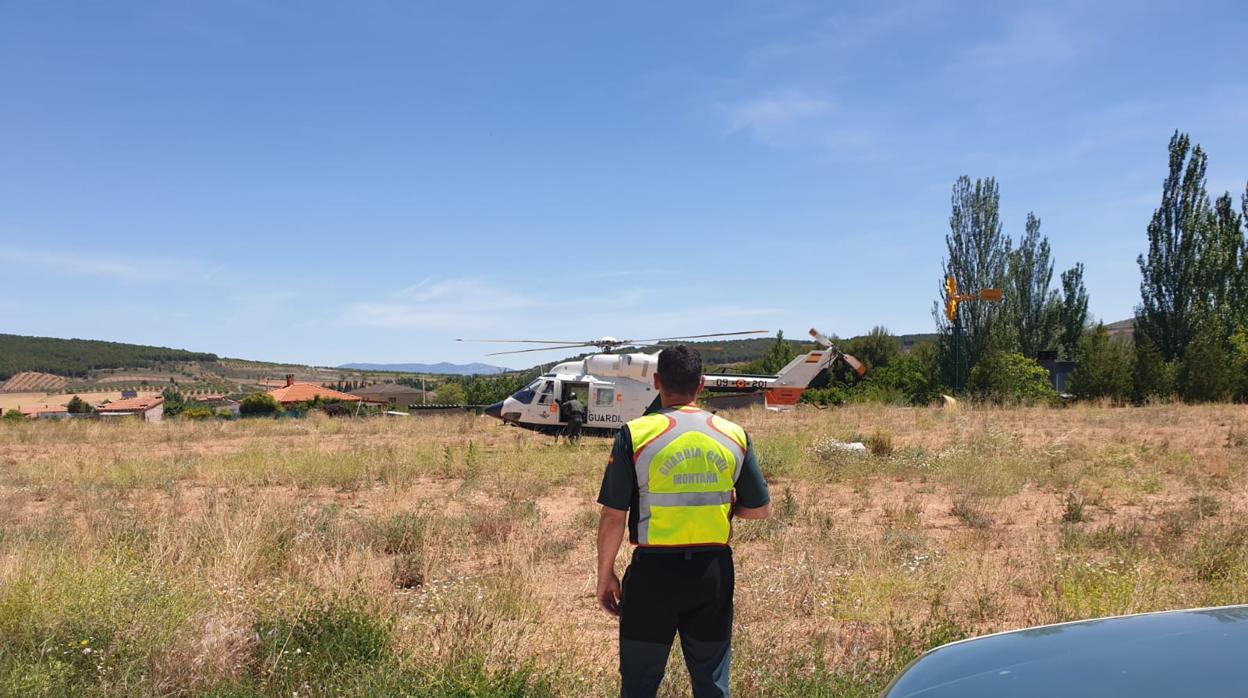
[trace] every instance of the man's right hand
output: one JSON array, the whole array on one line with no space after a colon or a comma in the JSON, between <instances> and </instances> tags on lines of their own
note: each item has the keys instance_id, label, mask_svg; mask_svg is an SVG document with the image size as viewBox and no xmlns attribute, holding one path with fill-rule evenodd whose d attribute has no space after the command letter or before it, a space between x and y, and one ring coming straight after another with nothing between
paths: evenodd
<instances>
[{"instance_id":1,"label":"man's right hand","mask_svg":"<svg viewBox=\"0 0 1248 698\"><path fill-rule=\"evenodd\" d=\"M620 581L616 573L612 572L605 576L599 575L596 594L598 602L601 608L610 615L618 617L620 613L621 587Z\"/></svg>"}]
</instances>

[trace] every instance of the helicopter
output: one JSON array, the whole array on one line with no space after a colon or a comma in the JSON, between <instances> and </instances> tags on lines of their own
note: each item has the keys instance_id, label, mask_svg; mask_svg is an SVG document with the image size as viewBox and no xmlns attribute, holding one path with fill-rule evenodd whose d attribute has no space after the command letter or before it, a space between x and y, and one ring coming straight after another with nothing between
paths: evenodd
<instances>
[{"instance_id":1,"label":"helicopter","mask_svg":"<svg viewBox=\"0 0 1248 698\"><path fill-rule=\"evenodd\" d=\"M535 348L492 353L488 356L578 348L595 347L601 350L582 359L559 363L510 396L485 408L483 413L507 424L547 433L559 433L566 425L559 405L575 396L586 406L585 428L594 430L615 431L630 421L658 407L658 393L653 384L659 352L612 353L617 349L659 346L676 341L769 333L766 329L639 340L622 340L610 336L588 341L470 339L456 340L471 342L508 342L548 345ZM828 336L812 328L809 333L823 348L799 354L774 375L704 374L704 392L763 393L766 410L785 412L794 409L804 391L819 373L839 360L859 375L865 374L866 368L860 361L836 347Z\"/></svg>"}]
</instances>

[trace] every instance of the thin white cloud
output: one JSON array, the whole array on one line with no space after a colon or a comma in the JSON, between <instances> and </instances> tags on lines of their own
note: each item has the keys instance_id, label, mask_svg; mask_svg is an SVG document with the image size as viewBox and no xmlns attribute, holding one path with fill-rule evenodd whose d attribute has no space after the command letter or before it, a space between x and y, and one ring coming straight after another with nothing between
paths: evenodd
<instances>
[{"instance_id":1,"label":"thin white cloud","mask_svg":"<svg viewBox=\"0 0 1248 698\"><path fill-rule=\"evenodd\" d=\"M807 65L826 66L830 63L843 64L856 53L872 48L905 32L929 26L935 17L944 12L946 3L940 0L913 0L909 2L894 3L884 7L873 5L868 12L844 11L810 21L811 29L794 39L767 42L750 49L745 56L746 67L753 69L764 69L775 63L791 64L795 62Z\"/></svg>"},{"instance_id":2,"label":"thin white cloud","mask_svg":"<svg viewBox=\"0 0 1248 698\"><path fill-rule=\"evenodd\" d=\"M782 144L790 140L797 131L806 129L813 122L836 111L835 103L831 99L795 89L780 89L730 104L720 105L726 121L727 133L747 132L767 144Z\"/></svg>"},{"instance_id":3,"label":"thin white cloud","mask_svg":"<svg viewBox=\"0 0 1248 698\"><path fill-rule=\"evenodd\" d=\"M1034 90L1036 81L1049 78L1073 64L1082 53L1080 32L1070 24L1065 15L1061 16L1053 12L1030 9L1007 18L1001 32L994 37L968 47L948 65L948 76L955 84L962 84L967 92L981 94L986 83L999 92L1004 85L1015 85L1018 89L1011 92Z\"/></svg>"},{"instance_id":4,"label":"thin white cloud","mask_svg":"<svg viewBox=\"0 0 1248 698\"><path fill-rule=\"evenodd\" d=\"M747 134L764 145L780 148L808 147L842 158L860 161L888 160L892 138L872 122L876 116L865 112L853 114L841 112L833 99L808 92L782 88L734 103L719 105L725 119L727 134Z\"/></svg>"},{"instance_id":5,"label":"thin white cloud","mask_svg":"<svg viewBox=\"0 0 1248 698\"><path fill-rule=\"evenodd\" d=\"M397 329L428 329L445 330L495 326L509 314L538 307L541 303L504 286L500 286L479 278L427 279L398 291L383 300L356 302L346 306L341 319L348 324Z\"/></svg>"},{"instance_id":6,"label":"thin white cloud","mask_svg":"<svg viewBox=\"0 0 1248 698\"><path fill-rule=\"evenodd\" d=\"M89 254L11 248L0 250L0 262L34 268L66 276L105 277L127 282L171 282L205 284L217 284L214 272L205 269L193 261L181 259L157 259L134 257L123 258Z\"/></svg>"}]
</instances>

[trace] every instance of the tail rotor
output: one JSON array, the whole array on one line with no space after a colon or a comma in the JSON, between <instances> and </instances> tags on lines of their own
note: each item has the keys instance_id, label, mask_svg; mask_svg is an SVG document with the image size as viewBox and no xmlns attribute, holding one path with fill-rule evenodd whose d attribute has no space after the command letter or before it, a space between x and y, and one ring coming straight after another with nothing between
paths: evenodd
<instances>
[{"instance_id":1,"label":"tail rotor","mask_svg":"<svg viewBox=\"0 0 1248 698\"><path fill-rule=\"evenodd\" d=\"M820 332L816 329L812 328L809 333L820 345L832 351L837 359L841 360L860 377L865 375L867 371L866 366L855 357L840 350L827 335Z\"/></svg>"}]
</instances>

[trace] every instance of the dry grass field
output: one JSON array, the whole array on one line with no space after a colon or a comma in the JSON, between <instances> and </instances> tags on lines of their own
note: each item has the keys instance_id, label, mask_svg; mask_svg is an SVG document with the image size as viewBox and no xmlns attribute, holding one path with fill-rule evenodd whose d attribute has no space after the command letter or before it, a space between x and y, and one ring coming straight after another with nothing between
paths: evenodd
<instances>
[{"instance_id":1,"label":"dry grass field","mask_svg":"<svg viewBox=\"0 0 1248 698\"><path fill-rule=\"evenodd\" d=\"M162 424L77 422L0 425L0 695L474 695L611 695L615 691L613 623L593 600L595 496L610 441L592 438L571 446L479 418L455 415L402 420L300 420ZM1248 602L1248 406L939 410L860 406L787 415L745 411L731 416L751 430L772 488L775 518L736 526L737 628L733 681L738 696L871 696L908 660L929 646L972 634L1062 620L1168 608ZM828 448L829 439L867 438L873 455L853 457ZM675 661L663 694L684 696L687 683Z\"/></svg>"}]
</instances>

